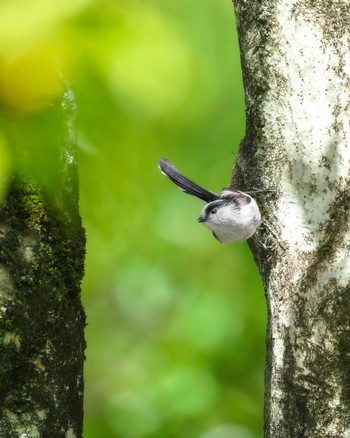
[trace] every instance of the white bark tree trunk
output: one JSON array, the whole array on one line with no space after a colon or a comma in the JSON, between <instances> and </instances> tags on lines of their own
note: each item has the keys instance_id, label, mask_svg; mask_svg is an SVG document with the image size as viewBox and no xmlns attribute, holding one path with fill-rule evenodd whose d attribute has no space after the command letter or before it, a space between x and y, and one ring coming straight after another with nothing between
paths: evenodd
<instances>
[{"instance_id":1,"label":"white bark tree trunk","mask_svg":"<svg viewBox=\"0 0 350 438\"><path fill-rule=\"evenodd\" d=\"M254 246L254 254L264 282L268 311L265 414L265 437L281 438L300 437L350 437L350 431L350 194L350 0L294 0L234 0L240 47L246 99L247 126L235 169L234 185L243 188L277 186L278 192L276 198L259 199L263 215L277 235L279 243L270 251ZM274 240L267 229L263 234L263 239Z\"/></svg>"}]
</instances>

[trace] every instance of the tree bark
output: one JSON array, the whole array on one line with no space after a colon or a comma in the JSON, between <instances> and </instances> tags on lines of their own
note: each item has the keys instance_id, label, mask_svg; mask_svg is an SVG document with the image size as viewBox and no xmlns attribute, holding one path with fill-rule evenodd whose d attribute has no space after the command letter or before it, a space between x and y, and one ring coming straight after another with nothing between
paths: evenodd
<instances>
[{"instance_id":1,"label":"tree bark","mask_svg":"<svg viewBox=\"0 0 350 438\"><path fill-rule=\"evenodd\" d=\"M16 151L18 162L0 211L0 415L0 437L81 437L83 412L83 369L85 342L84 338L85 316L80 297L80 284L84 270L85 236L78 210L78 189L73 122L76 113L74 97L68 91L62 100L50 108L46 117L16 117L11 121L1 122L10 144ZM33 133L45 133L37 141L46 139L45 148L31 149L24 144ZM55 171L49 165L55 162ZM42 164L35 168L41 158Z\"/></svg>"},{"instance_id":2,"label":"tree bark","mask_svg":"<svg viewBox=\"0 0 350 438\"><path fill-rule=\"evenodd\" d=\"M268 309L264 437L350 437L350 232L349 228L350 172L350 5L348 1L272 0L261 1L234 0L245 91L247 124L237 161L233 183L241 188L277 186L277 195L273 198L259 198L263 216L268 224L259 237L275 244L273 249L267 250L252 244L254 255L263 279Z\"/></svg>"}]
</instances>

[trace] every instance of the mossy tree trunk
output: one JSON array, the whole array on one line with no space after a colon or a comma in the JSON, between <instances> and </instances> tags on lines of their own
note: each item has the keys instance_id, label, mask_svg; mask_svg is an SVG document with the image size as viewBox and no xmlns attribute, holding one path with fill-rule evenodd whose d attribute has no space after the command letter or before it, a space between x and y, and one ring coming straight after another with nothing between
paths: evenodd
<instances>
[{"instance_id":1,"label":"mossy tree trunk","mask_svg":"<svg viewBox=\"0 0 350 438\"><path fill-rule=\"evenodd\" d=\"M348 1L270 0L256 2L243 0L234 0L239 39L246 100L247 127L236 165L234 183L239 187L265 187L275 185L278 191L275 198L259 199L263 215L268 225L259 237L275 248L267 250L252 244L254 255L262 276L267 300L268 315L265 408L265 437L281 438L300 437L350 437L350 164L350 6Z\"/></svg>"},{"instance_id":2,"label":"mossy tree trunk","mask_svg":"<svg viewBox=\"0 0 350 438\"><path fill-rule=\"evenodd\" d=\"M67 92L61 101L46 111L46 115L15 117L11 120L2 121L2 127L16 153L16 166L0 210L0 395L0 437L81 437L83 412L83 369L85 342L84 338L85 316L80 297L80 284L84 270L85 236L78 210L78 185L74 146L74 132L73 123L76 109L73 96Z\"/></svg>"}]
</instances>

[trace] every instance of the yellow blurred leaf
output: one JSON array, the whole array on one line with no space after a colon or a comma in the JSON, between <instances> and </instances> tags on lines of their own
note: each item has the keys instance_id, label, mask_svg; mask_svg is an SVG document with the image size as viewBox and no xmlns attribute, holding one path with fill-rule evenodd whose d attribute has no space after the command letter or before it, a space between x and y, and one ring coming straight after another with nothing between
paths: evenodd
<instances>
[{"instance_id":1,"label":"yellow blurred leaf","mask_svg":"<svg viewBox=\"0 0 350 438\"><path fill-rule=\"evenodd\" d=\"M63 77L62 73L64 69L62 62L64 58L56 46L44 43L19 50L7 57L0 65L0 97L3 104L11 109L27 113L31 113L39 111L45 108L63 89Z\"/></svg>"},{"instance_id":2,"label":"yellow blurred leaf","mask_svg":"<svg viewBox=\"0 0 350 438\"><path fill-rule=\"evenodd\" d=\"M1 19L0 34L0 54L10 53L24 44L30 44L40 39L43 40L53 35L61 23L78 13L88 5L95 2L97 0L62 0L58 1L46 0L2 0L0 3L0 15Z\"/></svg>"}]
</instances>

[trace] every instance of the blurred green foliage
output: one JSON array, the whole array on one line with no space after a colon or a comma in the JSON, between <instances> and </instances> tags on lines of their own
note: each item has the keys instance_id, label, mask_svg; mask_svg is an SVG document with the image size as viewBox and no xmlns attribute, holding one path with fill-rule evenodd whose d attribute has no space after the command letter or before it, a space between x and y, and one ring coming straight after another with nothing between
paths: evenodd
<instances>
[{"instance_id":1,"label":"blurred green foliage","mask_svg":"<svg viewBox=\"0 0 350 438\"><path fill-rule=\"evenodd\" d=\"M244 106L238 48L231 0L128 0L62 0L54 4L45 0L4 0L0 5L0 95L2 131L0 138L0 191L4 190L8 176L17 165L15 150L4 127L10 124L16 130L16 120L29 120L26 130L18 134L19 141L40 164L37 172L49 176L56 162L49 159L51 135L50 103L61 93L68 77L75 92L79 108L78 130L81 213L88 232L86 272L83 287L83 298L88 317L86 374L85 437L158 438L256 438L262 436L262 415L265 309L261 283L246 242L222 246L196 220L202 205L200 201L184 195L158 172L157 159L162 156L172 159L185 174L214 191L228 184L236 150L244 132Z\"/></svg>"}]
</instances>

